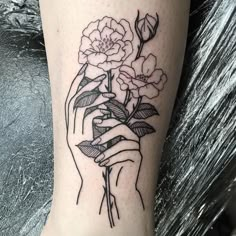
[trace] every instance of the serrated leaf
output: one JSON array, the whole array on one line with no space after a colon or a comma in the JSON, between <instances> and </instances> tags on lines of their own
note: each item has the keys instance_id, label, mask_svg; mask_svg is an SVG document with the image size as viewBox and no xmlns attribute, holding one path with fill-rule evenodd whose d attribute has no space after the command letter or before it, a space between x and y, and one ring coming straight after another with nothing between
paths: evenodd
<instances>
[{"instance_id":1,"label":"serrated leaf","mask_svg":"<svg viewBox=\"0 0 236 236\"><path fill-rule=\"evenodd\" d=\"M111 101L105 103L106 107L107 105L108 110L109 110L113 113L116 118L121 119L125 119L129 116L129 112L128 111L123 104L118 101L114 99L113 100L109 100Z\"/></svg>"},{"instance_id":2,"label":"serrated leaf","mask_svg":"<svg viewBox=\"0 0 236 236\"><path fill-rule=\"evenodd\" d=\"M137 111L134 115L133 117L136 119L145 119L155 115L159 115L158 111L156 109L153 105L146 103L141 103Z\"/></svg>"},{"instance_id":3,"label":"serrated leaf","mask_svg":"<svg viewBox=\"0 0 236 236\"><path fill-rule=\"evenodd\" d=\"M91 141L84 141L80 143L81 144L76 145L84 155L88 156L86 157L94 158L98 157L101 153L105 151L106 148L101 145L93 145L92 146Z\"/></svg>"},{"instance_id":4,"label":"serrated leaf","mask_svg":"<svg viewBox=\"0 0 236 236\"><path fill-rule=\"evenodd\" d=\"M94 102L98 97L101 94L97 91L86 91L76 98L74 105L74 109L88 106L94 103Z\"/></svg>"},{"instance_id":5,"label":"serrated leaf","mask_svg":"<svg viewBox=\"0 0 236 236\"><path fill-rule=\"evenodd\" d=\"M154 133L155 131L155 129L150 125L145 122L136 122L134 123L129 126L132 131L139 137L141 138L142 137L148 134Z\"/></svg>"}]
</instances>

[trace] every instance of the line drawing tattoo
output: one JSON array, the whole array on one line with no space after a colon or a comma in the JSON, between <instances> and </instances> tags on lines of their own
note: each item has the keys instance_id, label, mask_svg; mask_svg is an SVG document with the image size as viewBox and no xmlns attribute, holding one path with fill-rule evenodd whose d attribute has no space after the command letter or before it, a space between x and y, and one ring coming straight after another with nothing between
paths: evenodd
<instances>
[{"instance_id":1,"label":"line drawing tattoo","mask_svg":"<svg viewBox=\"0 0 236 236\"><path fill-rule=\"evenodd\" d=\"M154 16L147 14L141 19L139 10L134 25L136 34L133 33L130 23L124 19L117 21L111 17L105 17L90 23L83 31L79 53L79 63L83 65L71 85L65 101L65 120L67 132L67 143L77 170L81 179L81 184L76 201L77 205L83 188L85 173L84 169L96 164L96 168L102 168L102 177L105 183L101 187L104 191L100 206L98 206L98 215L103 214L105 208L111 229L116 225L116 220L120 220L122 215L118 203L119 196L113 194L113 190L119 187L121 178L125 179L127 173L135 173L134 179L128 178L138 196L141 207L145 211L145 206L142 195L138 187L139 176L143 160L143 156L141 152L140 139L157 131L146 120L153 116L160 116L155 106L151 104L150 100L158 97L167 81L167 76L163 70L157 66L157 57L153 54L143 55L143 49L148 42L155 38L159 24L159 18L158 13ZM96 74L92 77L86 74L89 68ZM133 45L135 34L138 39L138 45ZM128 60L133 56L134 60ZM111 183L111 178L115 179Z\"/></svg>"}]
</instances>

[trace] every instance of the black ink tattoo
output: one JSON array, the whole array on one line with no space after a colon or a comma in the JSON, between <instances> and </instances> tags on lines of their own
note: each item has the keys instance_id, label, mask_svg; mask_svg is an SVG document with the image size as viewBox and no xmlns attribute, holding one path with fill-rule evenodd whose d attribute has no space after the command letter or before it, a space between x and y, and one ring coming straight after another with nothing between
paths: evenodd
<instances>
[{"instance_id":1,"label":"black ink tattoo","mask_svg":"<svg viewBox=\"0 0 236 236\"><path fill-rule=\"evenodd\" d=\"M144 203L141 192L138 188L138 182L143 158L140 145L140 139L146 135L154 133L155 129L149 124L145 120L153 116L159 116L157 109L149 101L154 98L158 97L164 86L167 81L167 76L162 69L157 67L157 58L154 54L142 55L143 49L146 43L152 40L156 35L159 23L159 18L157 13L155 17L148 14L141 20L139 10L134 26L139 42L136 50L133 42L134 36L129 22L124 19L117 21L110 17L104 17L103 19L92 22L84 29L79 54L79 63L83 65L79 72L72 83L67 96L65 104L65 116L67 132L67 143L70 150L76 167L82 181L76 203L79 203L80 194L83 188L83 171L79 166L82 161L87 168L95 162L98 168L103 168L102 178L104 179L104 186L100 187L104 189L104 194L101 200L101 204L98 211L99 215L102 214L102 209L105 208L107 212L109 223L111 228L115 226L115 219L119 220L121 216L117 202L118 196L113 195L112 189L119 188L119 180L126 172L127 164L136 173L135 180L132 184L140 199L140 203L143 209L145 209ZM87 70L90 66L98 74L94 79L87 76ZM120 93L114 92L113 87L116 82L119 87ZM135 59L130 63L127 59L135 53ZM111 174L115 173L114 180L114 187L111 183Z\"/></svg>"}]
</instances>

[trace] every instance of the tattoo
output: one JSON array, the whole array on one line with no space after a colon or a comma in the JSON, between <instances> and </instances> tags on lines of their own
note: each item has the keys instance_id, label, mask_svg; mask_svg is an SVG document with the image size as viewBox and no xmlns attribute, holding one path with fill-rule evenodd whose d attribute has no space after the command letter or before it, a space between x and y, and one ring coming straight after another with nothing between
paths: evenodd
<instances>
[{"instance_id":1,"label":"tattoo","mask_svg":"<svg viewBox=\"0 0 236 236\"><path fill-rule=\"evenodd\" d=\"M143 50L146 44L156 36L160 17L147 14L141 20L139 10L134 25L135 35L129 22L124 19L117 21L109 16L90 23L83 31L79 53L79 63L83 65L70 87L65 104L65 116L67 132L67 143L70 150L76 167L82 181L77 200L78 205L85 177L81 163L86 169L95 164L102 172L104 194L101 200L101 204L98 210L99 216L103 213L102 209L106 209L109 222L111 228L115 226L115 220L119 220L121 216L117 202L118 196L113 195L113 190L119 187L121 178L131 181L127 173L127 167L130 173L135 173L135 180L132 185L140 200L141 208L145 209L144 201L138 187L139 176L143 158L140 145L140 139L146 135L154 133L155 129L146 120L153 116L160 116L156 107L150 103L151 99L158 97L167 81L167 76L162 69L157 67L157 58L154 54L143 55ZM134 35L138 37L139 45L134 45ZM89 67L93 72L93 77L88 75Z\"/></svg>"}]
</instances>

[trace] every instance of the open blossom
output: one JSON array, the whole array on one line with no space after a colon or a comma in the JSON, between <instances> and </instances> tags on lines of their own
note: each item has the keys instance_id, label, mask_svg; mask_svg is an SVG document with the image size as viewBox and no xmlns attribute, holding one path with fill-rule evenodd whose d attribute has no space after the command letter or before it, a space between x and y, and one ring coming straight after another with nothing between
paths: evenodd
<instances>
[{"instance_id":1,"label":"open blossom","mask_svg":"<svg viewBox=\"0 0 236 236\"><path fill-rule=\"evenodd\" d=\"M117 68L122 65L124 61L133 51L132 42L133 38L133 34L131 30L129 22L123 19L119 22L110 17L105 17L101 20L98 20L89 24L85 29L81 40L81 45L79 55L79 63L88 63L92 65L100 68L106 71Z\"/></svg>"},{"instance_id":2,"label":"open blossom","mask_svg":"<svg viewBox=\"0 0 236 236\"><path fill-rule=\"evenodd\" d=\"M158 96L161 90L163 90L164 86L167 81L167 77L165 73L164 73L162 69L156 69L157 60L155 56L151 54L147 58L143 57L138 58L137 60L133 61L131 66L124 65L120 67L120 73L117 81L120 85L121 90L126 91L127 89L130 90L134 98L138 98L141 96L145 96L150 99Z\"/></svg>"}]
</instances>

